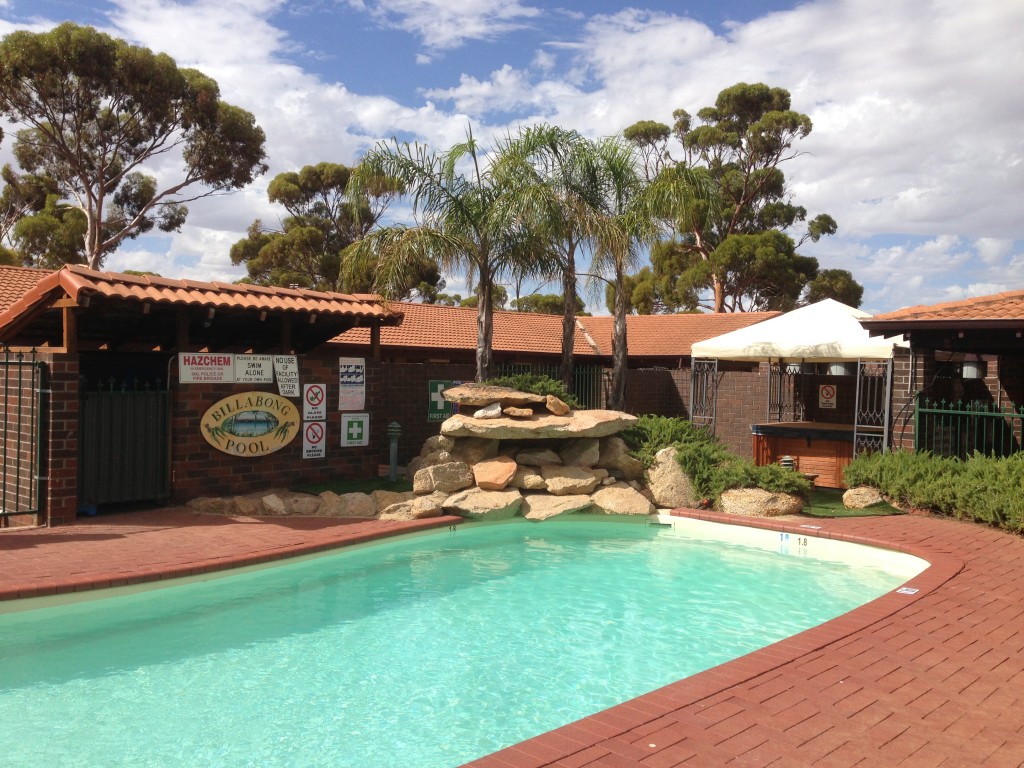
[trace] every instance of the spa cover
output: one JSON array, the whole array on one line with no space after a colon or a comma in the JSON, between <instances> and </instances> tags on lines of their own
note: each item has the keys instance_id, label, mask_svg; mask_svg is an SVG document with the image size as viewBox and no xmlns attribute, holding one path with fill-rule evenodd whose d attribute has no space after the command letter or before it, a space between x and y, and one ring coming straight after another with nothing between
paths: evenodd
<instances>
[{"instance_id":1,"label":"spa cover","mask_svg":"<svg viewBox=\"0 0 1024 768\"><path fill-rule=\"evenodd\" d=\"M692 357L755 362L785 360L792 361L837 362L864 359L889 359L895 346L907 346L900 336L880 338L870 336L858 321L870 318L869 314L831 299L826 299L757 324L692 344Z\"/></svg>"}]
</instances>

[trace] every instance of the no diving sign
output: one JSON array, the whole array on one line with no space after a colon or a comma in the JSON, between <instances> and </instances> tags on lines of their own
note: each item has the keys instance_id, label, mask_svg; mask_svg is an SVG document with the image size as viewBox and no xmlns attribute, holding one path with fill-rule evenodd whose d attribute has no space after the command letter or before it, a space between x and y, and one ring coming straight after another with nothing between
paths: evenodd
<instances>
[{"instance_id":1,"label":"no diving sign","mask_svg":"<svg viewBox=\"0 0 1024 768\"><path fill-rule=\"evenodd\" d=\"M307 459L324 458L326 454L326 422L318 421L306 422L303 427L303 459Z\"/></svg>"},{"instance_id":2,"label":"no diving sign","mask_svg":"<svg viewBox=\"0 0 1024 768\"><path fill-rule=\"evenodd\" d=\"M836 409L837 390L835 385L829 384L819 385L819 408L826 409Z\"/></svg>"}]
</instances>

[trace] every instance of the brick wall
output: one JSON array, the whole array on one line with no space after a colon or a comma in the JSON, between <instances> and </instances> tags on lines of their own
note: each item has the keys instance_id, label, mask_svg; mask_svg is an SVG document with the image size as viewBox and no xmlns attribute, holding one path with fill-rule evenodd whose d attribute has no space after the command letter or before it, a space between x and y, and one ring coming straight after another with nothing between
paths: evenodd
<instances>
[{"instance_id":1,"label":"brick wall","mask_svg":"<svg viewBox=\"0 0 1024 768\"><path fill-rule=\"evenodd\" d=\"M48 425L46 431L46 462L45 471L48 478L44 487L46 522L50 525L59 525L73 522L77 514L79 402L79 370L77 355L41 353L39 358L48 364L47 384L50 392L48 396L50 404Z\"/></svg>"}]
</instances>

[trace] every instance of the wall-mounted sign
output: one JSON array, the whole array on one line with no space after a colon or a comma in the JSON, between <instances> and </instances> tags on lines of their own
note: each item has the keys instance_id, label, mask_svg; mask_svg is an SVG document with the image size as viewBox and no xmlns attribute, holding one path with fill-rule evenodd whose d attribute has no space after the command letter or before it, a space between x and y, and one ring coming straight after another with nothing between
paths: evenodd
<instances>
[{"instance_id":1,"label":"wall-mounted sign","mask_svg":"<svg viewBox=\"0 0 1024 768\"><path fill-rule=\"evenodd\" d=\"M235 364L234 369L236 382L247 383L273 383L273 355L235 355Z\"/></svg>"},{"instance_id":2,"label":"wall-mounted sign","mask_svg":"<svg viewBox=\"0 0 1024 768\"><path fill-rule=\"evenodd\" d=\"M452 403L444 399L443 395L443 391L453 386L453 382L445 380L430 380L428 383L428 409L427 418L428 422L439 421L443 421L452 415Z\"/></svg>"},{"instance_id":3,"label":"wall-mounted sign","mask_svg":"<svg viewBox=\"0 0 1024 768\"><path fill-rule=\"evenodd\" d=\"M835 385L827 384L819 386L819 400L818 407L824 409L835 409L837 406L837 389Z\"/></svg>"},{"instance_id":4,"label":"wall-mounted sign","mask_svg":"<svg viewBox=\"0 0 1024 768\"><path fill-rule=\"evenodd\" d=\"M303 459L325 458L326 454L326 422L322 421L313 421L302 424L303 434Z\"/></svg>"},{"instance_id":5,"label":"wall-mounted sign","mask_svg":"<svg viewBox=\"0 0 1024 768\"><path fill-rule=\"evenodd\" d=\"M326 385L319 383L306 384L303 388L303 421L321 421L326 420L326 404L327 400L326 391Z\"/></svg>"},{"instance_id":6,"label":"wall-mounted sign","mask_svg":"<svg viewBox=\"0 0 1024 768\"><path fill-rule=\"evenodd\" d=\"M234 381L234 354L184 353L179 353L178 358L179 382L184 383L218 383Z\"/></svg>"},{"instance_id":7,"label":"wall-mounted sign","mask_svg":"<svg viewBox=\"0 0 1024 768\"><path fill-rule=\"evenodd\" d=\"M278 384L278 393L286 397L299 397L299 373L297 355L274 355L273 360L273 372Z\"/></svg>"},{"instance_id":8,"label":"wall-mounted sign","mask_svg":"<svg viewBox=\"0 0 1024 768\"><path fill-rule=\"evenodd\" d=\"M356 413L354 414L342 414L341 435L341 447L350 447L367 446L369 441L369 413Z\"/></svg>"},{"instance_id":9,"label":"wall-mounted sign","mask_svg":"<svg viewBox=\"0 0 1024 768\"><path fill-rule=\"evenodd\" d=\"M362 410L365 406L365 358L339 358L339 411Z\"/></svg>"},{"instance_id":10,"label":"wall-mounted sign","mask_svg":"<svg viewBox=\"0 0 1024 768\"><path fill-rule=\"evenodd\" d=\"M201 422L202 435L214 448L232 455L252 457L266 455L281 449L290 443L298 432L299 420L296 406L285 398L274 393L251 391L232 395L217 402L204 413Z\"/></svg>"}]
</instances>

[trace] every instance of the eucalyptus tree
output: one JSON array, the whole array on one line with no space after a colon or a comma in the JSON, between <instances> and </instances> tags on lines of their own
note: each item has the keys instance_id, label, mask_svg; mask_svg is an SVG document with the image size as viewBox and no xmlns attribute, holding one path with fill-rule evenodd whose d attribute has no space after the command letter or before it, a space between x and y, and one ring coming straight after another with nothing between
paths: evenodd
<instances>
[{"instance_id":1,"label":"eucalyptus tree","mask_svg":"<svg viewBox=\"0 0 1024 768\"><path fill-rule=\"evenodd\" d=\"M178 231L187 217L186 202L211 194L238 189L266 171L263 132L249 112L221 100L217 82L195 69L178 68L173 59L82 26L67 22L47 32L14 31L0 40L0 114L18 128L12 150L22 170L56 181L62 205L77 207L85 216L84 255L90 267L99 267L104 257L123 242L156 227L164 231ZM150 165L173 157L181 160L182 169L161 187Z\"/></svg>"},{"instance_id":2,"label":"eucalyptus tree","mask_svg":"<svg viewBox=\"0 0 1024 768\"><path fill-rule=\"evenodd\" d=\"M345 270L365 269L367 264L375 263L373 289L388 299L400 295L409 267L426 257L435 260L445 273L464 269L470 283L475 285L477 312L476 380L492 378L493 305L497 277L512 270L517 263L526 263L531 248L525 229L506 216L509 208L503 201L509 190L494 173L494 164L507 149L507 143L501 143L493 150L494 162L482 149L469 130L466 139L440 154L421 144L399 143L397 139L376 145L363 159L350 185L353 194L361 194L361 187L376 178L393 179L410 202L415 223L382 226L348 249Z\"/></svg>"}]
</instances>

